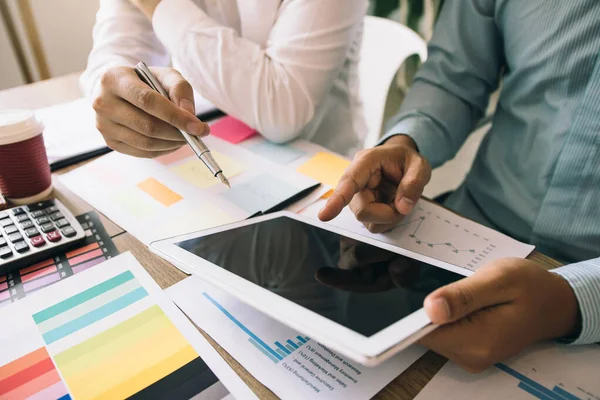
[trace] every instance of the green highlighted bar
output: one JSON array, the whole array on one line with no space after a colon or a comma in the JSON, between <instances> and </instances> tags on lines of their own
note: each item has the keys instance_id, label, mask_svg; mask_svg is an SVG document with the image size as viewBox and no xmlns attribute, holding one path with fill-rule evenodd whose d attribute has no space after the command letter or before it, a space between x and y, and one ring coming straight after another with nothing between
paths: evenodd
<instances>
[{"instance_id":1,"label":"green highlighted bar","mask_svg":"<svg viewBox=\"0 0 600 400\"><path fill-rule=\"evenodd\" d=\"M95 297L120 285L135 278L130 270L125 272L97 285L78 294L52 306L33 315L34 321L38 324L64 312L77 306Z\"/></svg>"}]
</instances>

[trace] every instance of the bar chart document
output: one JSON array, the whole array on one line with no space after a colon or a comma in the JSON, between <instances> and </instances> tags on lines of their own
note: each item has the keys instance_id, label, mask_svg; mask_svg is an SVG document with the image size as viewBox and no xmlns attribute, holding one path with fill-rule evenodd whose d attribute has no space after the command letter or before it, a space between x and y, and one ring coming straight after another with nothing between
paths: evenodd
<instances>
[{"instance_id":1,"label":"bar chart document","mask_svg":"<svg viewBox=\"0 0 600 400\"><path fill-rule=\"evenodd\" d=\"M417 204L411 214L405 217L401 223L392 231L382 234L372 234L356 219L349 208L345 208L340 215L329 223L340 228L424 255L465 269L465 275L468 275L484 265L495 260L508 257L526 258L533 250L534 246L524 244L496 231L462 217L439 205L422 199ZM325 203L321 201L312 205L300 214L317 219L318 213Z\"/></svg>"},{"instance_id":2,"label":"bar chart document","mask_svg":"<svg viewBox=\"0 0 600 400\"><path fill-rule=\"evenodd\" d=\"M212 390L220 381L199 355L209 351L200 334L178 309L174 306L129 252L104 262L103 268L93 268L41 290L1 310L0 318L14 323L0 334L0 342L3 349L0 360L0 391L9 398L26 398L36 394L41 398L100 399L148 398L188 399ZM228 392L222 393L213 399L221 399ZM25 378L31 379L31 383L25 383Z\"/></svg>"},{"instance_id":3,"label":"bar chart document","mask_svg":"<svg viewBox=\"0 0 600 400\"><path fill-rule=\"evenodd\" d=\"M499 400L503 399L526 400L534 399L545 400L600 400L600 345L578 346L568 346L552 344L542 344L534 346L522 354L504 363L498 364L481 374L469 374L453 363L448 362L416 398L416 400L451 399L480 399Z\"/></svg>"},{"instance_id":4,"label":"bar chart document","mask_svg":"<svg viewBox=\"0 0 600 400\"><path fill-rule=\"evenodd\" d=\"M314 340L278 322L240 301L218 288L196 276L192 276L167 290L168 294L196 325L200 327L226 350L251 374L279 397L285 399L321 399L346 400L371 398L426 352L423 348L415 346L410 348L376 368L368 368L347 360Z\"/></svg>"}]
</instances>

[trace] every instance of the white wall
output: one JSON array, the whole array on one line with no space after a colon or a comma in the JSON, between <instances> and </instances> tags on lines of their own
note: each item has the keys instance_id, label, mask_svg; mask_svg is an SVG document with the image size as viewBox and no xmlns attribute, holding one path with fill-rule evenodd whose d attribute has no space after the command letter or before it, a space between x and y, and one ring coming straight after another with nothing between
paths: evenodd
<instances>
[{"instance_id":1,"label":"white wall","mask_svg":"<svg viewBox=\"0 0 600 400\"><path fill-rule=\"evenodd\" d=\"M24 80L22 76L18 65L17 60L12 48L2 19L0 17L0 90L24 84Z\"/></svg>"},{"instance_id":2,"label":"white wall","mask_svg":"<svg viewBox=\"0 0 600 400\"><path fill-rule=\"evenodd\" d=\"M83 70L87 62L87 57L92 47L92 30L95 20L95 16L100 0L30 0L36 22L43 45L50 72L53 77L59 76L69 73Z\"/></svg>"},{"instance_id":3,"label":"white wall","mask_svg":"<svg viewBox=\"0 0 600 400\"><path fill-rule=\"evenodd\" d=\"M55 77L82 70L86 67L87 58L92 46L92 29L100 0L29 0L51 76ZM0 25L0 89L16 86L24 83L22 79L4 27ZM34 79L38 79L37 63L33 57L17 5L18 0L6 0L21 39Z\"/></svg>"}]
</instances>

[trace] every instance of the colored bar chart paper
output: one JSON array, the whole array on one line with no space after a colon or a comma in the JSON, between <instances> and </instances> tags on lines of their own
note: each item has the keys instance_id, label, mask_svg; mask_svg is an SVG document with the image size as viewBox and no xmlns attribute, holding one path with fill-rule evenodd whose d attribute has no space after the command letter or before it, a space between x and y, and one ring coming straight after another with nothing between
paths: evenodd
<instances>
[{"instance_id":1,"label":"colored bar chart paper","mask_svg":"<svg viewBox=\"0 0 600 400\"><path fill-rule=\"evenodd\" d=\"M232 144L237 144L257 134L256 130L248 126L242 122L230 116L223 118L211 126L211 135L218 137Z\"/></svg>"},{"instance_id":2,"label":"colored bar chart paper","mask_svg":"<svg viewBox=\"0 0 600 400\"><path fill-rule=\"evenodd\" d=\"M277 363L285 358L304 344L311 340L307 337L296 336L300 341L298 345L290 340L285 340L294 348L290 350L277 341L272 344L275 346L271 346L261 339L242 323L237 319L226 309L222 305L206 292L201 293L207 299L227 317L231 321L249 336L248 341L269 359L275 363Z\"/></svg>"},{"instance_id":3,"label":"colored bar chart paper","mask_svg":"<svg viewBox=\"0 0 600 400\"><path fill-rule=\"evenodd\" d=\"M218 184L219 182L208 169L201 160L194 156L185 162L171 168L170 171L174 173L194 186L204 189ZM244 166L229 157L217 152L213 152L212 155L221 168L224 174L229 178L233 178L244 171Z\"/></svg>"},{"instance_id":4,"label":"colored bar chart paper","mask_svg":"<svg viewBox=\"0 0 600 400\"><path fill-rule=\"evenodd\" d=\"M0 321L4 321L0 330L0 389L0 399L70 399L69 393L58 372L49 353L45 347L36 327L31 318L26 307L20 302L7 306L0 310Z\"/></svg>"},{"instance_id":5,"label":"colored bar chart paper","mask_svg":"<svg viewBox=\"0 0 600 400\"><path fill-rule=\"evenodd\" d=\"M166 299L157 297L163 293L128 252L106 263L108 270L94 269L90 270L95 276L86 280L87 284L57 302L41 309L32 315L39 331L48 347L56 365L68 388L75 399L116 399L133 397L145 399L163 398L176 399L192 398L219 381L199 356L198 352L191 343L188 335L198 333L191 328L185 335L169 314L178 310L163 308L171 305Z\"/></svg>"},{"instance_id":6,"label":"colored bar chart paper","mask_svg":"<svg viewBox=\"0 0 600 400\"><path fill-rule=\"evenodd\" d=\"M7 364L0 367L0 399L23 399L27 398L44 399L70 399L68 392L45 347L41 347Z\"/></svg>"},{"instance_id":7,"label":"colored bar chart paper","mask_svg":"<svg viewBox=\"0 0 600 400\"><path fill-rule=\"evenodd\" d=\"M149 178L137 184L138 188L139 188L155 200L160 203L166 207L169 207L183 199L182 197L154 178Z\"/></svg>"},{"instance_id":8,"label":"colored bar chart paper","mask_svg":"<svg viewBox=\"0 0 600 400\"><path fill-rule=\"evenodd\" d=\"M47 286L100 264L106 260L118 255L118 252L95 212L90 212L77 217L85 232L86 236L80 246L66 253L56 255L52 258L42 261L5 276L0 276L0 282L7 284L4 290L0 285L0 306L9 304L25 297L30 294Z\"/></svg>"},{"instance_id":9,"label":"colored bar chart paper","mask_svg":"<svg viewBox=\"0 0 600 400\"><path fill-rule=\"evenodd\" d=\"M585 346L567 346L554 343L539 343L526 349L518 355L479 374L468 373L452 362L448 362L436 375L417 397L417 400L425 400L442 398L451 399L478 399L501 400L507 399L524 400L536 399L541 400L588 400L600 398L600 363L600 346L596 344Z\"/></svg>"},{"instance_id":10,"label":"colored bar chart paper","mask_svg":"<svg viewBox=\"0 0 600 400\"><path fill-rule=\"evenodd\" d=\"M256 309L223 290L194 275L166 290L172 299L189 318L209 335L251 374L280 398L288 400L320 399L327 400L356 400L372 398L385 386L424 354L425 350L416 346L404 351L398 356L375 368L364 367L345 358L335 351L300 333Z\"/></svg>"}]
</instances>

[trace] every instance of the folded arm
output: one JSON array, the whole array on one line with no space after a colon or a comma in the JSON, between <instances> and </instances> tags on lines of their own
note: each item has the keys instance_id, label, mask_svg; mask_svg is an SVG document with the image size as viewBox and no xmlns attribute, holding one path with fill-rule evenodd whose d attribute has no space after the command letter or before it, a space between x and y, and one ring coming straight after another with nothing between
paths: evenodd
<instances>
[{"instance_id":1,"label":"folded arm","mask_svg":"<svg viewBox=\"0 0 600 400\"><path fill-rule=\"evenodd\" d=\"M258 130L267 138L276 142L284 142L297 137L314 116L316 110L332 87L347 58L350 47L355 39L368 4L367 0L283 0L275 24L270 33L265 47L242 37L234 29L220 25L190 0L162 0L156 9L152 19L155 32L177 63L183 75L202 96L227 113L235 116Z\"/></svg>"}]
</instances>

